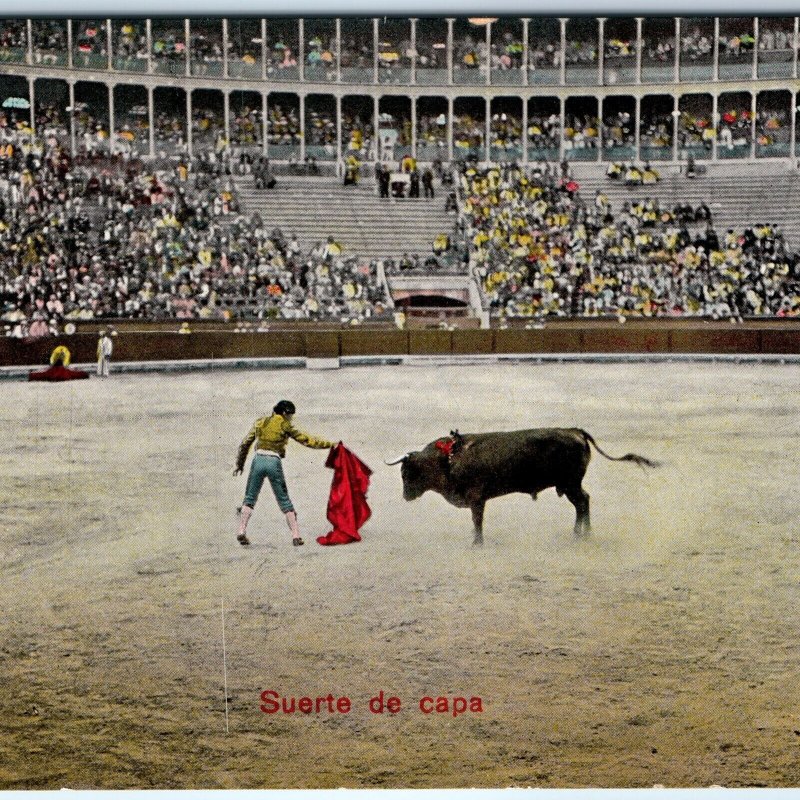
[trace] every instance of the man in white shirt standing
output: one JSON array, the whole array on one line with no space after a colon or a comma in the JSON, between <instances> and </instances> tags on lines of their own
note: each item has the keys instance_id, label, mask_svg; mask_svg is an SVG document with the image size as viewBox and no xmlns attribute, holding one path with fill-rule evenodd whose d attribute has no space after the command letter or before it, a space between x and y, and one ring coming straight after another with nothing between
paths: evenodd
<instances>
[{"instance_id":1,"label":"man in white shirt standing","mask_svg":"<svg viewBox=\"0 0 800 800\"><path fill-rule=\"evenodd\" d=\"M97 375L100 377L108 377L110 370L110 361L113 350L113 343L111 338L105 330L100 331L97 349Z\"/></svg>"}]
</instances>

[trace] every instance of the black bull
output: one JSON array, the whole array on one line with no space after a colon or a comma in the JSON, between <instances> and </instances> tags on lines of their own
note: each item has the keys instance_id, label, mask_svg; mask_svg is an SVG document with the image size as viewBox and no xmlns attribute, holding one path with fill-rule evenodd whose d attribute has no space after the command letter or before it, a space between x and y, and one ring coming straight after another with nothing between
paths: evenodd
<instances>
[{"instance_id":1,"label":"black bull","mask_svg":"<svg viewBox=\"0 0 800 800\"><path fill-rule=\"evenodd\" d=\"M602 451L589 433L580 429L547 428L518 431L475 434L452 434L450 438L430 443L423 450L410 453L388 464L401 463L404 498L409 501L416 499L429 490L437 491L452 505L471 509L474 526L474 545L483 544L483 520L485 503L490 499L513 493L530 494L535 501L538 492L554 486L559 495L565 495L576 508L575 535L590 533L589 495L581 486L591 455L590 443L605 458L615 461L627 461L643 466L656 467L656 462L632 453L615 458Z\"/></svg>"}]
</instances>

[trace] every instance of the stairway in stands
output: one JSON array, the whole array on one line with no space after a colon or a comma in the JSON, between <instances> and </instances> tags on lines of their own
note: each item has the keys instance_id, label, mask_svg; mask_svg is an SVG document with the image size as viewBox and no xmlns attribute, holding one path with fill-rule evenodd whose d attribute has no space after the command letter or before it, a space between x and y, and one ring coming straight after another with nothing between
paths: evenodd
<instances>
[{"instance_id":1,"label":"stairway in stands","mask_svg":"<svg viewBox=\"0 0 800 800\"><path fill-rule=\"evenodd\" d=\"M278 176L276 186L269 190L255 189L251 176L235 178L243 215L260 214L269 229L279 227L288 236L296 234L303 252L331 236L344 247L344 253L373 258L398 258L405 253L424 255L431 254L434 237L441 233L452 234L455 217L444 212L446 194L436 185L436 199L406 199L389 200L377 198L374 181L368 180L358 186L345 187L335 178L296 176Z\"/></svg>"},{"instance_id":2,"label":"stairway in stands","mask_svg":"<svg viewBox=\"0 0 800 800\"><path fill-rule=\"evenodd\" d=\"M776 224L782 229L788 245L794 249L800 249L800 173L782 166L743 164L737 165L711 165L708 172L690 180L683 175L662 171L662 179L657 185L632 187L608 179L600 168L574 168L575 177L580 185L581 196L591 203L598 188L610 198L613 213L617 214L624 202L646 198L657 198L662 206L671 209L678 203L689 203L695 207L704 201L712 211L714 227L719 234L730 228L741 229L757 223Z\"/></svg>"}]
</instances>

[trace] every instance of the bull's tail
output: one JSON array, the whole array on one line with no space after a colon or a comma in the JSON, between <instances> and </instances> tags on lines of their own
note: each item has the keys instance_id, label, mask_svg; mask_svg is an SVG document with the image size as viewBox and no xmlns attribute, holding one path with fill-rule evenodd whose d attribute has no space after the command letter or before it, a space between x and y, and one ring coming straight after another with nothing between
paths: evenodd
<instances>
[{"instance_id":1,"label":"bull's tail","mask_svg":"<svg viewBox=\"0 0 800 800\"><path fill-rule=\"evenodd\" d=\"M585 437L586 441L592 445L597 451L601 455L607 459L613 461L626 461L634 463L643 468L648 467L654 468L660 466L659 462L654 461L645 457L633 453L629 453L620 457L614 457L609 455L602 450L590 434L584 430L580 430L581 434Z\"/></svg>"}]
</instances>

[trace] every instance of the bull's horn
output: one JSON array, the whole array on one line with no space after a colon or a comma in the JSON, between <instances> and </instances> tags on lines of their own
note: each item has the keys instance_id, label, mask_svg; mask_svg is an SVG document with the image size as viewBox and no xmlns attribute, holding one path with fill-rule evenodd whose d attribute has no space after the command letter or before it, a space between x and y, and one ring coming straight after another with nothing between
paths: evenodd
<instances>
[{"instance_id":1,"label":"bull's horn","mask_svg":"<svg viewBox=\"0 0 800 800\"><path fill-rule=\"evenodd\" d=\"M395 465L404 461L408 458L409 454L407 453L392 460L386 461L385 460L385 464L390 465Z\"/></svg>"}]
</instances>

